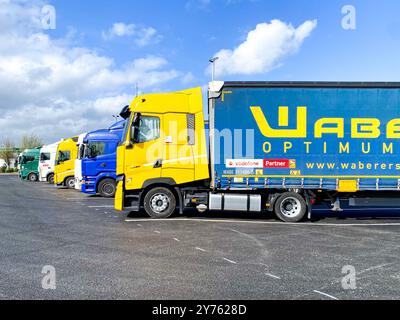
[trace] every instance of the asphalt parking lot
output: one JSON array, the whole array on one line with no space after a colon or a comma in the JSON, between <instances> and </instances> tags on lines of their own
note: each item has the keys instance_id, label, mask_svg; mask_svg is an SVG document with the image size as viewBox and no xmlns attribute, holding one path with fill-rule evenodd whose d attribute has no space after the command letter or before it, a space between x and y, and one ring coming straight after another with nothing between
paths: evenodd
<instances>
[{"instance_id":1,"label":"asphalt parking lot","mask_svg":"<svg viewBox=\"0 0 400 320\"><path fill-rule=\"evenodd\" d=\"M202 215L190 213L168 220L156 221L148 219L144 214L122 214L113 210L113 200L95 197L41 183L20 182L17 176L0 176L0 299L327 299L400 299L400 211L386 210L345 212L341 217L331 217L326 211L317 211L313 221L300 224L285 224L261 215L215 214ZM42 268L47 265L54 266L56 273L56 290L42 289ZM356 289L344 289L342 268L347 265L353 266L356 272ZM373 220L367 217L374 214Z\"/></svg>"}]
</instances>

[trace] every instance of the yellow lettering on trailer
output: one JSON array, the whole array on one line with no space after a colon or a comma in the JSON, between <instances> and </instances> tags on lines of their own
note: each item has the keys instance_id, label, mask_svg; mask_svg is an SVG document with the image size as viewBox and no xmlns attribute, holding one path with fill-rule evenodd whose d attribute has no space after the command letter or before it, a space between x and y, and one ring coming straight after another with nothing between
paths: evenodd
<instances>
[{"instance_id":1,"label":"yellow lettering on trailer","mask_svg":"<svg viewBox=\"0 0 400 320\"><path fill-rule=\"evenodd\" d=\"M261 132L265 137L282 138L307 138L307 107L297 107L297 129L273 129L269 124L260 106L251 106L250 109L257 124ZM288 123L288 112L285 107L279 107L279 124L284 124Z\"/></svg>"},{"instance_id":2,"label":"yellow lettering on trailer","mask_svg":"<svg viewBox=\"0 0 400 320\"><path fill-rule=\"evenodd\" d=\"M323 134L336 134L338 138L343 138L344 136L344 119L342 118L320 118L315 124L315 137L317 138L321 138ZM331 126L325 127L325 125L336 125L333 127Z\"/></svg>"},{"instance_id":3,"label":"yellow lettering on trailer","mask_svg":"<svg viewBox=\"0 0 400 320\"><path fill-rule=\"evenodd\" d=\"M354 138L377 138L379 137L381 133L379 128L380 126L380 122L378 119L370 118L355 118L351 119L351 137Z\"/></svg>"}]
</instances>

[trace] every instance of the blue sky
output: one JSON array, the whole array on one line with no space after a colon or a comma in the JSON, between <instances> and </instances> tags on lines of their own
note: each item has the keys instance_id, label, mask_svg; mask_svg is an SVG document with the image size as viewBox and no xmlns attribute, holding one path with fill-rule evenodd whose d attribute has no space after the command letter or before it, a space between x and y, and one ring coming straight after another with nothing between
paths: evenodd
<instances>
[{"instance_id":1,"label":"blue sky","mask_svg":"<svg viewBox=\"0 0 400 320\"><path fill-rule=\"evenodd\" d=\"M297 26L309 19L318 19L318 25L309 37L305 41L298 53L283 60L281 67L265 74L249 75L230 75L222 80L355 80L366 81L371 80L393 81L398 80L400 41L399 26L400 2L387 0L378 1L364 0L359 1L273 0L268 1L224 0L210 0L210 4L205 4L201 1L172 0L168 1L96 1L60 0L52 2L57 9L58 19L57 34L61 36L70 26L83 35L79 43L100 50L113 57L117 63L122 64L134 58L149 54L161 55L167 59L169 63L182 72L191 72L195 78L192 85L202 85L210 79L204 72L208 58L223 48L233 48L243 42L248 32L253 29L257 24L277 19ZM139 49L128 37L105 42L101 37L101 30L106 30L116 21L154 27L163 37L162 42ZM342 13L341 8L348 3L356 8L357 19L356 30L344 30L341 26ZM172 83L168 86L174 89L182 88L182 83Z\"/></svg>"},{"instance_id":2,"label":"blue sky","mask_svg":"<svg viewBox=\"0 0 400 320\"><path fill-rule=\"evenodd\" d=\"M220 56L217 66L217 80L358 81L399 81L400 23L400 2L396 0L325 0L156 0L138 1L116 0L0 0L0 140L8 136L17 142L25 134L37 134L47 143L84 132L106 127L113 121L112 114L117 114L123 105L129 104L135 94L135 84L139 82L140 92L174 91L199 86L205 88L210 79L208 59L215 55ZM354 31L342 28L342 7L349 4L355 8L356 22ZM57 13L55 30L46 30L43 26L43 7L53 5ZM29 126L21 127L19 122L29 114Z\"/></svg>"}]
</instances>

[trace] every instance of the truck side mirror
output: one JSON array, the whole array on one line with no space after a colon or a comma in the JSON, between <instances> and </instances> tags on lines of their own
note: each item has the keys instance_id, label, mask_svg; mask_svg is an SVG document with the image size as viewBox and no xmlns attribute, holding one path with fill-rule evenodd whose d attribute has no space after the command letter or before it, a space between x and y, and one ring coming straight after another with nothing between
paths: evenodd
<instances>
[{"instance_id":1,"label":"truck side mirror","mask_svg":"<svg viewBox=\"0 0 400 320\"><path fill-rule=\"evenodd\" d=\"M141 114L140 113L136 113L133 120L132 124L131 133L131 142L134 144L139 142L139 127L141 118Z\"/></svg>"},{"instance_id":2,"label":"truck side mirror","mask_svg":"<svg viewBox=\"0 0 400 320\"><path fill-rule=\"evenodd\" d=\"M131 112L129 110L129 105L126 106L121 110L120 115L124 120L128 119L130 116Z\"/></svg>"}]
</instances>

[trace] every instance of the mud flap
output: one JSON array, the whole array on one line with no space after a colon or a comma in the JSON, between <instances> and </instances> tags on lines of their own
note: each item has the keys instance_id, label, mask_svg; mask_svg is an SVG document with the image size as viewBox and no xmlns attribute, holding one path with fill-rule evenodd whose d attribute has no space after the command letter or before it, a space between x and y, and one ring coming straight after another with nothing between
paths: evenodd
<instances>
[{"instance_id":1,"label":"mud flap","mask_svg":"<svg viewBox=\"0 0 400 320\"><path fill-rule=\"evenodd\" d=\"M119 181L117 185L116 193L115 195L114 204L115 210L119 211L123 211L124 209L124 198L123 181Z\"/></svg>"},{"instance_id":2,"label":"mud flap","mask_svg":"<svg viewBox=\"0 0 400 320\"><path fill-rule=\"evenodd\" d=\"M305 198L307 206L307 216L308 220L311 220L312 218L312 202L310 197L307 193L305 196Z\"/></svg>"}]
</instances>

